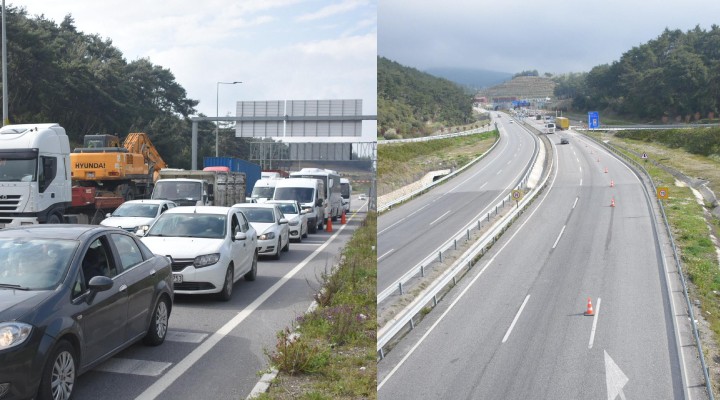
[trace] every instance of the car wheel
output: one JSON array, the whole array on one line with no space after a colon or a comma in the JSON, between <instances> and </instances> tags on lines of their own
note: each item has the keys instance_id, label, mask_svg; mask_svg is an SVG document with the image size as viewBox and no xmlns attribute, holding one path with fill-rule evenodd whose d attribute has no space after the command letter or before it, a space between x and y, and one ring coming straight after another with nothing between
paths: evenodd
<instances>
[{"instance_id":1,"label":"car wheel","mask_svg":"<svg viewBox=\"0 0 720 400\"><path fill-rule=\"evenodd\" d=\"M143 339L143 343L150 346L156 346L161 344L164 342L166 335L168 326L169 312L168 301L165 297L161 297L158 302L153 313L151 322L145 337Z\"/></svg>"},{"instance_id":2,"label":"car wheel","mask_svg":"<svg viewBox=\"0 0 720 400\"><path fill-rule=\"evenodd\" d=\"M307 238L308 236L308 228L306 225L305 230L305 232L301 234L301 238Z\"/></svg>"},{"instance_id":3,"label":"car wheel","mask_svg":"<svg viewBox=\"0 0 720 400\"><path fill-rule=\"evenodd\" d=\"M253 281L256 279L257 273L258 257L258 253L256 250L253 258L251 270L244 275L245 280L248 281Z\"/></svg>"},{"instance_id":4,"label":"car wheel","mask_svg":"<svg viewBox=\"0 0 720 400\"><path fill-rule=\"evenodd\" d=\"M61 219L58 215L54 213L48 217L46 223L49 224L59 224L62 222Z\"/></svg>"},{"instance_id":5,"label":"car wheel","mask_svg":"<svg viewBox=\"0 0 720 400\"><path fill-rule=\"evenodd\" d=\"M289 251L290 241L289 237L288 235L288 239L285 246L283 247L282 251L287 252Z\"/></svg>"},{"instance_id":6,"label":"car wheel","mask_svg":"<svg viewBox=\"0 0 720 400\"><path fill-rule=\"evenodd\" d=\"M67 340L60 340L51 353L47 361L43 370L37 399L42 400L68 400L72 395L74 385L77 375L77 362L73 346Z\"/></svg>"},{"instance_id":7,"label":"car wheel","mask_svg":"<svg viewBox=\"0 0 720 400\"><path fill-rule=\"evenodd\" d=\"M317 224L315 223L311 223L313 224L309 224L309 232L314 234L317 233Z\"/></svg>"},{"instance_id":8,"label":"car wheel","mask_svg":"<svg viewBox=\"0 0 720 400\"><path fill-rule=\"evenodd\" d=\"M230 264L227 269L224 281L222 290L218 294L218 299L222 301L228 301L232 298L232 294L234 279L234 273L233 269L234 269L232 264Z\"/></svg>"},{"instance_id":9,"label":"car wheel","mask_svg":"<svg viewBox=\"0 0 720 400\"><path fill-rule=\"evenodd\" d=\"M275 247L275 253L272 257L273 259L278 260L280 259L281 255L281 236L279 236L278 239L277 243Z\"/></svg>"}]
</instances>

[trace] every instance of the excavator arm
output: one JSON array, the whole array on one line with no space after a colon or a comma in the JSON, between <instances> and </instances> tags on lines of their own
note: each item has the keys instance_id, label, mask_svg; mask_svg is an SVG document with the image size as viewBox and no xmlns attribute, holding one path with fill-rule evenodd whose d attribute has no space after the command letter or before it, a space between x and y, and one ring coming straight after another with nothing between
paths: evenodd
<instances>
[{"instance_id":1,"label":"excavator arm","mask_svg":"<svg viewBox=\"0 0 720 400\"><path fill-rule=\"evenodd\" d=\"M157 180L160 169L168 167L155 147L152 143L147 133L129 133L125 139L123 145L129 152L134 153L142 154L151 171L154 173L154 180Z\"/></svg>"}]
</instances>

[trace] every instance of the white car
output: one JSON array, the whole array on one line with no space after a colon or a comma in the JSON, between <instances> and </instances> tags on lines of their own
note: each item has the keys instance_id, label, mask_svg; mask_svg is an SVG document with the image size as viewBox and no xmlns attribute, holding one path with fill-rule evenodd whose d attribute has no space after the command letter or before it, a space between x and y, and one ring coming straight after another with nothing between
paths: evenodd
<instances>
[{"instance_id":1,"label":"white car","mask_svg":"<svg viewBox=\"0 0 720 400\"><path fill-rule=\"evenodd\" d=\"M100 225L118 227L134 233L139 229L148 227L156 218L169 209L176 207L174 202L167 200L131 200L123 203L112 213L107 214L105 219L100 222Z\"/></svg>"},{"instance_id":2,"label":"white car","mask_svg":"<svg viewBox=\"0 0 720 400\"><path fill-rule=\"evenodd\" d=\"M358 200L366 200L366 196L365 194L361 194L358 196Z\"/></svg>"},{"instance_id":3,"label":"white car","mask_svg":"<svg viewBox=\"0 0 720 400\"><path fill-rule=\"evenodd\" d=\"M241 211L235 208L215 206L186 206L173 208L161 215L141 238L143 242L153 253L170 257L172 262L174 289L175 294L216 294L220 300L227 301L231 298L234 283L242 277L249 281L255 280L257 272L258 244L256 232Z\"/></svg>"},{"instance_id":4,"label":"white car","mask_svg":"<svg viewBox=\"0 0 720 400\"><path fill-rule=\"evenodd\" d=\"M288 221L280 210L277 204L256 203L255 204L240 203L233 205L233 208L240 210L244 213L248 220L258 233L258 251L259 255L270 255L275 259L279 259L282 251L289 251L289 232Z\"/></svg>"},{"instance_id":5,"label":"white car","mask_svg":"<svg viewBox=\"0 0 720 400\"><path fill-rule=\"evenodd\" d=\"M308 234L308 223L306 213L300 206L299 202L291 200L271 200L266 203L273 204L277 204L283 214L288 221L289 234L291 240L295 240L301 242L303 238L307 238Z\"/></svg>"}]
</instances>

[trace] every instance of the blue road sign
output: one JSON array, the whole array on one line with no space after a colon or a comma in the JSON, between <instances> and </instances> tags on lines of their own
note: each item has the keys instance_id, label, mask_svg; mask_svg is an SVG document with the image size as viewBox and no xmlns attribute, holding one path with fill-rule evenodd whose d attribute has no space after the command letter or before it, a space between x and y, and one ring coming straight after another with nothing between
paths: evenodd
<instances>
[{"instance_id":1,"label":"blue road sign","mask_svg":"<svg viewBox=\"0 0 720 400\"><path fill-rule=\"evenodd\" d=\"M599 116L598 112L594 111L592 112L588 112L588 125L589 129L594 129L599 128Z\"/></svg>"}]
</instances>

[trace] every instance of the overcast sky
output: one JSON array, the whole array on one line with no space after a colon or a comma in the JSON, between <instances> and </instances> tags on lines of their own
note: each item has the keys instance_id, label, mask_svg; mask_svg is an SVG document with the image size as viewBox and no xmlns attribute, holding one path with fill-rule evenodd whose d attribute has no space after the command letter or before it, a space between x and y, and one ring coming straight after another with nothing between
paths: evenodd
<instances>
[{"instance_id":1,"label":"overcast sky","mask_svg":"<svg viewBox=\"0 0 720 400\"><path fill-rule=\"evenodd\" d=\"M401 64L422 70L432 67L452 67L475 68L511 73L534 69L542 73L588 72L592 67L618 60L624 52L658 37L665 28L687 31L698 25L708 31L712 24L720 25L720 0L605 0L601 1L579 0L548 0L538 1L516 0L380 0L378 12L378 54Z\"/></svg>"},{"instance_id":2,"label":"overcast sky","mask_svg":"<svg viewBox=\"0 0 720 400\"><path fill-rule=\"evenodd\" d=\"M112 41L129 62L141 58L147 58L154 64L170 70L187 92L187 96L200 102L196 109L207 116L235 116L237 101L345 99L363 99L363 115L377 115L376 85L377 23L377 0L203 0L143 1L111 0L6 0L6 5L25 7L31 17L41 14L59 24L67 14L71 15L78 30L86 34L96 34ZM365 121L363 125L363 139L375 138L375 121ZM216 82L243 81L242 85L221 85Z\"/></svg>"}]
</instances>

